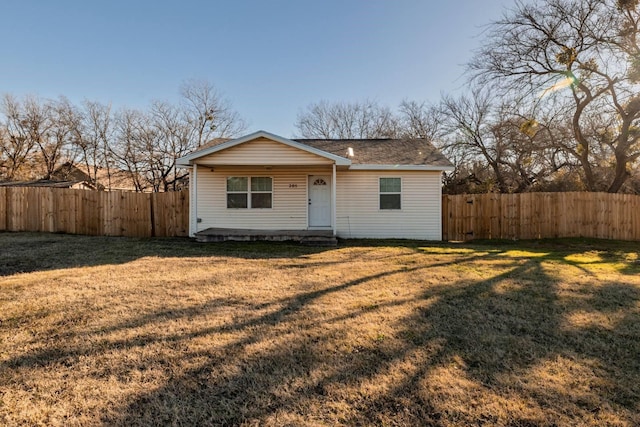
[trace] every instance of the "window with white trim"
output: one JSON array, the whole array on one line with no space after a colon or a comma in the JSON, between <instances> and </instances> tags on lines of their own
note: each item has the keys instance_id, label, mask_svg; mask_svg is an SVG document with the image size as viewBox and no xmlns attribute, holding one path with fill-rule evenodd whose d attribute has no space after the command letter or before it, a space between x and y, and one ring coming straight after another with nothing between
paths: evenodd
<instances>
[{"instance_id":1,"label":"window with white trim","mask_svg":"<svg viewBox=\"0 0 640 427\"><path fill-rule=\"evenodd\" d=\"M273 188L273 181L271 177L227 177L227 182L226 186L227 194L227 209L268 209L272 208Z\"/></svg>"},{"instance_id":2,"label":"window with white trim","mask_svg":"<svg viewBox=\"0 0 640 427\"><path fill-rule=\"evenodd\" d=\"M393 178L381 177L379 180L379 208L382 210L401 210L401 178Z\"/></svg>"}]
</instances>

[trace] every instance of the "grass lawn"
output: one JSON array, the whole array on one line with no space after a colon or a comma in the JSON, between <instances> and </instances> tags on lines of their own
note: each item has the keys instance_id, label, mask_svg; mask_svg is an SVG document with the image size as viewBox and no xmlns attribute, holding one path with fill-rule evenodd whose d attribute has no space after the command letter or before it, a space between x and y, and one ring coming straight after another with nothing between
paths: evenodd
<instances>
[{"instance_id":1,"label":"grass lawn","mask_svg":"<svg viewBox=\"0 0 640 427\"><path fill-rule=\"evenodd\" d=\"M467 426L640 425L640 243L571 240L461 244L343 241L338 248L311 248L278 244L198 244L185 239L136 239L0 232L0 425L274 425L310 425Z\"/></svg>"}]
</instances>

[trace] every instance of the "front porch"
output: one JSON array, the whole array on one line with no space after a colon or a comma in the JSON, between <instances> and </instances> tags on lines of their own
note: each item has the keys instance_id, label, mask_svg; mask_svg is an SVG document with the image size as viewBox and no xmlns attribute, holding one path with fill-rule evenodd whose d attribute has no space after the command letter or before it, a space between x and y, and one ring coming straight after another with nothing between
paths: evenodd
<instances>
[{"instance_id":1,"label":"front porch","mask_svg":"<svg viewBox=\"0 0 640 427\"><path fill-rule=\"evenodd\" d=\"M278 241L276 242L288 241L299 242L300 244L314 246L337 246L337 240L332 230L268 230L246 229L218 228L208 228L199 232L195 233L194 238L199 242L252 241Z\"/></svg>"}]
</instances>

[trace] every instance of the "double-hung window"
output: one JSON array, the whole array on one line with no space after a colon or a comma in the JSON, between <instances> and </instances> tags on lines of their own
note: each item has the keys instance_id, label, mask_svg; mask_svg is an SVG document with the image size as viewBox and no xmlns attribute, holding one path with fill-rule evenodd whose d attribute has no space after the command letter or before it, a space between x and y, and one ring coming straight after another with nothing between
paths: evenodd
<instances>
[{"instance_id":1,"label":"double-hung window","mask_svg":"<svg viewBox=\"0 0 640 427\"><path fill-rule=\"evenodd\" d=\"M402 187L401 178L389 178L385 177L383 178L379 178L379 208L382 210L401 210L401 191Z\"/></svg>"},{"instance_id":2,"label":"double-hung window","mask_svg":"<svg viewBox=\"0 0 640 427\"><path fill-rule=\"evenodd\" d=\"M251 198L250 208L260 208L267 209L272 208L272 178L268 177L251 177L251 186L250 190Z\"/></svg>"},{"instance_id":3,"label":"double-hung window","mask_svg":"<svg viewBox=\"0 0 640 427\"><path fill-rule=\"evenodd\" d=\"M271 177L227 177L226 189L227 191L227 208L232 209L267 209L272 208L273 186Z\"/></svg>"}]
</instances>

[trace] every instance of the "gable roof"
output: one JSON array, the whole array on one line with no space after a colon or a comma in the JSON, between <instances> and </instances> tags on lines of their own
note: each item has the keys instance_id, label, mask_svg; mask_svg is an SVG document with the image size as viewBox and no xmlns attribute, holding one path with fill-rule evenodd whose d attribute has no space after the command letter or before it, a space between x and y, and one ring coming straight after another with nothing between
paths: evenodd
<instances>
[{"instance_id":1,"label":"gable roof","mask_svg":"<svg viewBox=\"0 0 640 427\"><path fill-rule=\"evenodd\" d=\"M66 162L57 168L51 175L50 179L53 181L83 181L90 185L94 186L101 191L106 189L115 190L136 191L134 176L131 172L113 167L109 169L101 166L96 166L90 165L89 167L93 173L95 170L95 182L84 168L87 166L81 166L72 162Z\"/></svg>"},{"instance_id":2,"label":"gable roof","mask_svg":"<svg viewBox=\"0 0 640 427\"><path fill-rule=\"evenodd\" d=\"M336 165L350 166L350 169L443 170L453 170L453 165L435 146L425 139L412 139L408 138L394 139L288 139L263 131L259 131L252 134L236 139L219 138L211 141L190 154L178 159L178 166L187 166L197 159L260 137L263 137L336 161ZM351 149L353 156L349 155Z\"/></svg>"},{"instance_id":3,"label":"gable roof","mask_svg":"<svg viewBox=\"0 0 640 427\"><path fill-rule=\"evenodd\" d=\"M219 140L221 143L207 144L206 148L202 148L182 157L177 160L177 165L182 166L190 165L195 160L215 153L259 138L266 138L303 151L325 158L332 160L338 165L350 165L351 161L349 159L324 151L315 148L309 145L302 144L296 141L278 136L265 131L258 131L253 133L236 139L226 140Z\"/></svg>"}]
</instances>

